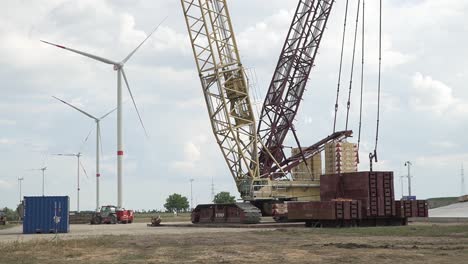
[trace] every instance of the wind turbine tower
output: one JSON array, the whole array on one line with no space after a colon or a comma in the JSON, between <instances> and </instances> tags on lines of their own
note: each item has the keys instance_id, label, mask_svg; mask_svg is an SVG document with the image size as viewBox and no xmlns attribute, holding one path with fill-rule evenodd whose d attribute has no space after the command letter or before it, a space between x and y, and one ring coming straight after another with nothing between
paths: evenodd
<instances>
[{"instance_id":1,"label":"wind turbine tower","mask_svg":"<svg viewBox=\"0 0 468 264\"><path fill-rule=\"evenodd\" d=\"M88 117L94 120L96 124L96 211L98 211L100 206L100 181L100 175L101 177L100 170L100 154L102 150L101 145L102 144L101 139L100 121L101 121L109 115L116 110L116 108L110 111L104 115L102 117L98 118L92 115L65 101L54 96L52 97L67 105L83 114Z\"/></svg>"},{"instance_id":2,"label":"wind turbine tower","mask_svg":"<svg viewBox=\"0 0 468 264\"><path fill-rule=\"evenodd\" d=\"M47 167L44 167L36 170L41 170L42 172L42 196L45 196L45 172L47 169Z\"/></svg>"},{"instance_id":3,"label":"wind turbine tower","mask_svg":"<svg viewBox=\"0 0 468 264\"><path fill-rule=\"evenodd\" d=\"M117 205L119 208L123 208L122 187L123 165L123 157L124 153L123 148L123 125L122 118L123 114L122 107L122 77L123 77L141 124L146 135L147 135L146 131L128 82L124 69L124 65L151 36L159 27L164 20L163 20L132 52L120 62L116 62L108 59L67 47L42 40L41 41L47 44L72 52L113 66L113 68L117 73Z\"/></svg>"},{"instance_id":4,"label":"wind turbine tower","mask_svg":"<svg viewBox=\"0 0 468 264\"><path fill-rule=\"evenodd\" d=\"M66 156L71 157L69 156L76 157L77 157L77 212L80 212L80 172L80 168L84 170L83 171L87 177L87 175L86 171L80 161L80 157L82 156L82 153L78 152L80 153L72 154L55 154L55 156Z\"/></svg>"}]
</instances>

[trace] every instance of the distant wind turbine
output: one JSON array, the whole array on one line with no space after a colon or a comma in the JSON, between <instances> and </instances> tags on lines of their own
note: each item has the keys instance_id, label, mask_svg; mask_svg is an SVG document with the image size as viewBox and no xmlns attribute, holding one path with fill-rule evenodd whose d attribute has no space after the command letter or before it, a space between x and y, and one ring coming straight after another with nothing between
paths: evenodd
<instances>
[{"instance_id":1,"label":"distant wind turbine","mask_svg":"<svg viewBox=\"0 0 468 264\"><path fill-rule=\"evenodd\" d=\"M101 175L100 172L100 162L101 142L101 138L100 121L102 120L112 113L116 110L116 108L110 111L104 115L99 118L92 115L65 101L54 96L52 97L67 105L83 114L92 119L96 122L96 211L99 210L100 205L100 187L99 180Z\"/></svg>"},{"instance_id":2,"label":"distant wind turbine","mask_svg":"<svg viewBox=\"0 0 468 264\"><path fill-rule=\"evenodd\" d=\"M123 160L124 151L123 150L123 133L122 129L123 125L122 118L122 75L132 100L141 125L147 137L148 136L144 125L129 85L124 69L123 69L125 64L136 52L152 35L159 27L163 23L165 19L147 36L148 37L139 44L131 53L120 62L117 62L91 54L42 40L41 41L47 44L55 46L59 48L64 49L69 51L107 64L113 65L113 69L117 72L117 149L117 176L118 180L117 185L117 206L122 209L122 182Z\"/></svg>"},{"instance_id":3,"label":"distant wind turbine","mask_svg":"<svg viewBox=\"0 0 468 264\"><path fill-rule=\"evenodd\" d=\"M33 169L31 170L40 171L38 170L42 171L42 196L45 196L45 172L47 169L47 167L43 167L38 169Z\"/></svg>"},{"instance_id":4,"label":"distant wind turbine","mask_svg":"<svg viewBox=\"0 0 468 264\"><path fill-rule=\"evenodd\" d=\"M77 212L80 212L80 202L79 204L80 198L80 170L81 168L87 177L87 173L84 167L80 161L80 157L82 156L82 153L77 153L75 154L54 154L52 155L59 156L64 156L73 157L77 157Z\"/></svg>"}]
</instances>

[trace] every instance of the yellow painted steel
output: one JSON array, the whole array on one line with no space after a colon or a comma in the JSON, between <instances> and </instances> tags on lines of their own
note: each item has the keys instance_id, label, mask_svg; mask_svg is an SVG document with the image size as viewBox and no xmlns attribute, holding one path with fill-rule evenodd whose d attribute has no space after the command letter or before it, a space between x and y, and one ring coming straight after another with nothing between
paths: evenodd
<instances>
[{"instance_id":1,"label":"yellow painted steel","mask_svg":"<svg viewBox=\"0 0 468 264\"><path fill-rule=\"evenodd\" d=\"M241 61L232 25L226 0L181 0L184 15L208 111L212 129L242 198L246 200L257 200L292 199L302 201L314 201L319 200L320 194L318 177L301 177L291 180L271 180L267 178L259 178L258 148L262 143L257 140L256 124L248 89L249 85ZM321 159L315 167L321 169Z\"/></svg>"},{"instance_id":2,"label":"yellow painted steel","mask_svg":"<svg viewBox=\"0 0 468 264\"><path fill-rule=\"evenodd\" d=\"M227 5L225 0L181 0L185 18L202 87L213 131L224 157L243 199L251 199L251 186L253 179L259 177L256 123L248 91L248 82L240 58Z\"/></svg>"}]
</instances>

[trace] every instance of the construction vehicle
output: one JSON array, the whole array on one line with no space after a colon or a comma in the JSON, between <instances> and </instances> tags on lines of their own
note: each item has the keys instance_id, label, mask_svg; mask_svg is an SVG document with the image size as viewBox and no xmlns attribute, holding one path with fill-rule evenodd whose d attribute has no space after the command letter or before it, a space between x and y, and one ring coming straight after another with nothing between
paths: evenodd
<instances>
[{"instance_id":1,"label":"construction vehicle","mask_svg":"<svg viewBox=\"0 0 468 264\"><path fill-rule=\"evenodd\" d=\"M134 220L134 214L133 210L126 210L122 208L116 207L118 206L108 205L101 207L99 212L95 212L92 217L90 223L93 224L115 224L119 223L123 224L132 223Z\"/></svg>"},{"instance_id":2,"label":"construction vehicle","mask_svg":"<svg viewBox=\"0 0 468 264\"><path fill-rule=\"evenodd\" d=\"M293 123L299 108L334 2L333 0L299 0L297 8L264 102L257 126L249 92L249 84L240 57L226 0L181 0L184 15L214 135L237 186L244 203L198 205L192 212L192 223L217 223L221 222L258 223L261 216L274 216L276 220L283 221L288 218L287 202L320 202L321 198L320 176L315 174L305 165L307 177L295 177L292 172L299 166L313 162L326 149L332 149L331 159L325 161L331 164L329 172L339 175L346 172L357 172L358 151L351 148L348 154L352 156L356 153L356 165L347 170L333 164L342 162L341 145L354 134L348 127L348 116L345 131L336 131L334 126L333 133L309 147L302 147L297 136ZM290 132L297 143L297 151L288 157L284 150L284 141ZM377 162L376 149L372 156ZM348 100L348 115L350 104Z\"/></svg>"},{"instance_id":3,"label":"construction vehicle","mask_svg":"<svg viewBox=\"0 0 468 264\"><path fill-rule=\"evenodd\" d=\"M247 202L242 206L242 210L247 210L251 213L259 209L257 220L262 215L272 215L272 204L289 200L319 200L319 179L297 180L287 178L293 168L322 151L327 142L340 141L352 135L351 131L336 132L293 156L286 158L282 148L282 142L290 130L295 134L292 123L300 103L302 95L330 14L334 1L330 0L315 1L311 0L300 0L271 84L265 100L260 122L257 127L248 90L248 81L240 58L227 4L225 0L181 0L187 26L208 110L213 131L243 200Z\"/></svg>"}]
</instances>

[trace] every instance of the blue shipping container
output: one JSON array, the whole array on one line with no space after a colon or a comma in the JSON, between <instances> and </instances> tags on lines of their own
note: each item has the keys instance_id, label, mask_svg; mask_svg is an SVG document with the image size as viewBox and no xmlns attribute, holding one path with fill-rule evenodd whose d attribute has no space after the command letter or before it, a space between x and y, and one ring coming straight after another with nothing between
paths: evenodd
<instances>
[{"instance_id":1,"label":"blue shipping container","mask_svg":"<svg viewBox=\"0 0 468 264\"><path fill-rule=\"evenodd\" d=\"M24 234L46 233L69 233L69 196L39 196L37 197L24 197L24 208L23 231Z\"/></svg>"}]
</instances>

